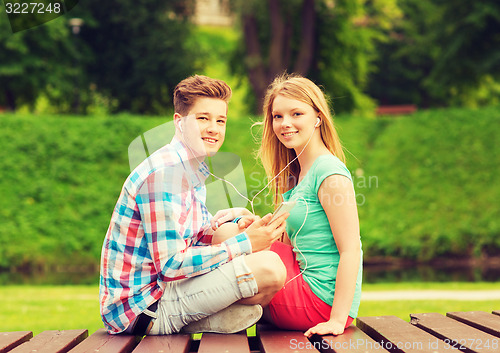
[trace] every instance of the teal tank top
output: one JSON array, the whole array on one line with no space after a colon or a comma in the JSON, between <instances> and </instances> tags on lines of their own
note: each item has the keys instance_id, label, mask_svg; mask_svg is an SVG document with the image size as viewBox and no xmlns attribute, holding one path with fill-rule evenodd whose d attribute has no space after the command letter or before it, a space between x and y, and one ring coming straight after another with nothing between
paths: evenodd
<instances>
[{"instance_id":1,"label":"teal tank top","mask_svg":"<svg viewBox=\"0 0 500 353\"><path fill-rule=\"evenodd\" d=\"M287 221L287 232L292 243L294 251L304 278L315 295L330 306L332 305L335 292L335 284L340 255L332 233L329 221L318 198L318 190L325 178L335 174L343 175L352 180L351 174L343 162L333 155L321 155L315 161L303 179L295 187L283 194L284 201L297 200L297 204L293 208ZM356 284L355 294L349 315L356 319L360 303L362 277L362 253ZM299 233L297 232L304 222L307 211L306 221ZM307 209L304 200L307 202Z\"/></svg>"}]
</instances>

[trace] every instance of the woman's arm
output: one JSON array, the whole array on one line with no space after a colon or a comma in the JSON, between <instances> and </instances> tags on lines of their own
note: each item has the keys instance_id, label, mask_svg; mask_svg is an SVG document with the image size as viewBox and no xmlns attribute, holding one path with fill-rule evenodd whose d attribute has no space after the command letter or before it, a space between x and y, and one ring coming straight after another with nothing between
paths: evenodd
<instances>
[{"instance_id":1,"label":"woman's arm","mask_svg":"<svg viewBox=\"0 0 500 353\"><path fill-rule=\"evenodd\" d=\"M280 239L279 240L284 243L288 245L292 245L287 232L285 231L282 235Z\"/></svg>"},{"instance_id":2,"label":"woman's arm","mask_svg":"<svg viewBox=\"0 0 500 353\"><path fill-rule=\"evenodd\" d=\"M342 334L347 320L354 296L361 255L360 244L359 224L355 194L352 182L347 177L340 175L331 175L324 180L319 189L318 196L328 218L333 235L339 251L340 257L336 280L335 291L330 320L320 324L306 331L305 335L309 337L313 334Z\"/></svg>"}]
</instances>

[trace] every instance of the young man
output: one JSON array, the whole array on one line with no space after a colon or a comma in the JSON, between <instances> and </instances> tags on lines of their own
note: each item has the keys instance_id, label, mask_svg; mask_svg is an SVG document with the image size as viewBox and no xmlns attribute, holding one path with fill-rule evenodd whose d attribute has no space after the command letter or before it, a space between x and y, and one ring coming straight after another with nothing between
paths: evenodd
<instances>
[{"instance_id":1,"label":"young man","mask_svg":"<svg viewBox=\"0 0 500 353\"><path fill-rule=\"evenodd\" d=\"M284 231L287 214L270 223L271 214L261 218L253 216L245 209L229 209L217 214L248 217L245 223L251 223L245 231L232 236L215 237L210 224L211 216L205 206L206 189L204 183L209 173L204 158L216 153L224 141L227 117L227 105L231 95L230 87L222 81L202 76L192 76L180 82L174 92L174 120L176 132L172 141L154 153L137 167L126 180L114 210L103 246L101 260L100 301L102 319L109 333L150 334L170 334L178 332L215 332L228 333L240 331L254 324L262 314L262 308L283 285L286 275L284 265L275 253L266 250Z\"/></svg>"}]
</instances>

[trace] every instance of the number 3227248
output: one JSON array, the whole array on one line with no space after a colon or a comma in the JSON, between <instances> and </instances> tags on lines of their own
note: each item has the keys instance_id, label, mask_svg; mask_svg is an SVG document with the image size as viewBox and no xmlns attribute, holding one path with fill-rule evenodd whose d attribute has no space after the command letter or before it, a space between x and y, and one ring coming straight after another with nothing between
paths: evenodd
<instances>
[{"instance_id":1,"label":"number 3227248","mask_svg":"<svg viewBox=\"0 0 500 353\"><path fill-rule=\"evenodd\" d=\"M40 3L32 2L14 3L6 2L5 5L7 14L27 14L31 13L34 14L57 13L61 13L62 8L60 3Z\"/></svg>"}]
</instances>

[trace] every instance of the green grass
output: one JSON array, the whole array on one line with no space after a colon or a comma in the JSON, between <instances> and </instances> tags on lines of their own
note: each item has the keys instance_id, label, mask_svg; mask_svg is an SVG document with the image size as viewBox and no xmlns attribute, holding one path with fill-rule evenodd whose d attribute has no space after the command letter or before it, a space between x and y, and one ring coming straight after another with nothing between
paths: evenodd
<instances>
[{"instance_id":1,"label":"green grass","mask_svg":"<svg viewBox=\"0 0 500 353\"><path fill-rule=\"evenodd\" d=\"M421 112L410 117L371 119L349 116L339 116L335 119L341 138L349 151L347 164L353 175L357 194L362 238L365 259L375 256L392 256L410 259L428 260L440 256L460 258L498 252L500 225L496 216L499 212L500 184L496 182L500 165L499 154L491 153L499 149L497 135L500 130L499 110L493 106L479 110L453 109ZM0 216L3 221L0 236L0 267L31 264L61 266L65 264L98 265L102 242L114 206L124 181L129 173L127 147L140 134L171 119L167 117L148 118L125 115L114 117L43 116L2 114L0 118L0 140L6 141L0 152L0 168L2 175L0 182ZM234 153L241 158L247 184L247 193L251 197L265 185L265 174L253 154L258 145L253 136L259 136L258 128L250 129L256 117L246 115L244 119L229 119L225 142L221 151ZM254 203L257 214L262 215L272 210L272 204L265 191Z\"/></svg>"},{"instance_id":2,"label":"green grass","mask_svg":"<svg viewBox=\"0 0 500 353\"><path fill-rule=\"evenodd\" d=\"M441 282L443 283L435 282L397 282L395 283L383 283L369 284L363 283L363 291L382 291L405 290L480 290L499 290L500 288L499 284L495 282Z\"/></svg>"},{"instance_id":3,"label":"green grass","mask_svg":"<svg viewBox=\"0 0 500 353\"><path fill-rule=\"evenodd\" d=\"M88 329L90 334L103 327L99 313L98 286L27 286L0 286L0 332L30 330L37 334L45 330ZM409 313L436 312L444 314L450 311L466 311L481 310L489 312L500 309L499 305L491 301L479 301L405 300L403 295L402 300L394 301L366 301L361 303L359 316L395 315L409 322ZM368 285L364 286L364 291L383 290L394 290L445 289L452 290L456 289L485 290L497 288L494 283L455 283L408 283ZM250 330L249 335L254 331Z\"/></svg>"},{"instance_id":4,"label":"green grass","mask_svg":"<svg viewBox=\"0 0 500 353\"><path fill-rule=\"evenodd\" d=\"M0 300L2 304L0 310L0 332L9 331L20 331L29 330L37 334L45 330L88 329L90 334L103 327L99 312L98 287L94 286L5 286L0 289Z\"/></svg>"}]
</instances>

